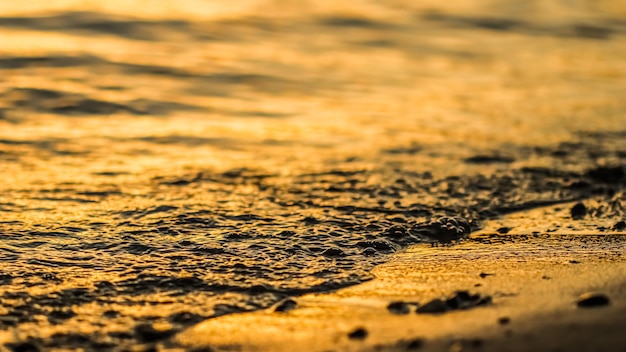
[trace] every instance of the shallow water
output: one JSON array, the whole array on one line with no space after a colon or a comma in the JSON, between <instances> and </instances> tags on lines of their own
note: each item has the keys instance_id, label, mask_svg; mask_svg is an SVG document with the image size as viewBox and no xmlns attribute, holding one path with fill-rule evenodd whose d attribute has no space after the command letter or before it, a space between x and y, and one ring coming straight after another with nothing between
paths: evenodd
<instances>
[{"instance_id":1,"label":"shallow water","mask_svg":"<svg viewBox=\"0 0 626 352\"><path fill-rule=\"evenodd\" d=\"M367 280L372 267L418 238L388 230L395 224L407 229L440 214L466 217L475 223L519 209L592 197L598 198L596 218L621 218L626 158L626 100L626 7L619 1L496 1L465 2L357 1L345 5L304 1L292 5L270 0L215 2L195 0L106 2L58 0L42 3L0 3L0 159L3 181L0 185L0 292L3 296L0 324L3 342L32 339L45 346L113 347L161 340L206 317L265 307L289 295L334 289ZM147 327L161 326L157 333L146 333Z\"/></svg>"}]
</instances>

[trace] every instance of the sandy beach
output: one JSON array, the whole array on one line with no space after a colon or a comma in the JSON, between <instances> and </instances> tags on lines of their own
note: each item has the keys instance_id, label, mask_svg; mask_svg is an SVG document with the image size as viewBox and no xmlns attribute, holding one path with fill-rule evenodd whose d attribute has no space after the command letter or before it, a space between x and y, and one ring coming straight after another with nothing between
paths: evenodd
<instances>
[{"instance_id":1,"label":"sandy beach","mask_svg":"<svg viewBox=\"0 0 626 352\"><path fill-rule=\"evenodd\" d=\"M625 268L623 260L615 262L595 261L582 265L575 265L565 261L537 260L534 265L521 264L516 260L501 260L498 266L480 261L454 260L451 264L466 267L437 272L438 277L415 276L417 258L431 251L417 251L402 254L398 261L377 268L375 281L329 294L305 296L297 299L298 307L286 313L270 310L223 317L201 323L180 335L177 341L187 348L208 346L217 351L239 350L246 351L325 351L329 350L352 351L402 351L409 350L432 351L527 351L534 350L619 351L625 346L622 331L624 324L624 285L614 283L622 281ZM436 314L416 314L412 308L405 316L388 312L387 306L392 302L427 302L434 297L448 296L457 289L494 295L493 305L473 309ZM576 304L579 295L589 291L601 291L613 298L609 307L579 309ZM349 338L350 334L359 329L365 329L368 335L362 339ZM482 270L489 270L494 277L488 279L480 277Z\"/></svg>"},{"instance_id":2,"label":"sandy beach","mask_svg":"<svg viewBox=\"0 0 626 352\"><path fill-rule=\"evenodd\" d=\"M590 229L578 229L577 233L547 235L497 234L486 231L479 232L469 241L453 247L414 246L374 269L372 281L328 294L315 294L294 298L297 303L287 311L277 310L279 305L266 310L216 318L199 324L179 335L176 340L185 346L196 348L208 346L217 351L241 350L262 351L500 351L620 351L626 346L623 334L626 308L624 275L626 271L626 263L623 251L625 238L623 234L589 235ZM457 290L492 298L489 304L464 309L433 313L415 313L434 299L452 297ZM577 303L585 293L602 293L610 297L610 304L579 308ZM543 226L549 220L567 223L553 208L544 208ZM528 221L533 212L524 212L505 217L504 222L524 218ZM367 331L363 338L351 338L350 334L360 329ZM542 229L536 225L520 231Z\"/></svg>"},{"instance_id":3,"label":"sandy beach","mask_svg":"<svg viewBox=\"0 0 626 352\"><path fill-rule=\"evenodd\" d=\"M258 0L211 1L203 0L123 1L53 0L44 2L1 2L0 12L0 349L19 351L283 350L322 351L401 350L454 351L469 350L622 351L626 343L618 327L624 326L624 259L626 168L626 7L621 0L461 1L360 0L349 2Z\"/></svg>"}]
</instances>

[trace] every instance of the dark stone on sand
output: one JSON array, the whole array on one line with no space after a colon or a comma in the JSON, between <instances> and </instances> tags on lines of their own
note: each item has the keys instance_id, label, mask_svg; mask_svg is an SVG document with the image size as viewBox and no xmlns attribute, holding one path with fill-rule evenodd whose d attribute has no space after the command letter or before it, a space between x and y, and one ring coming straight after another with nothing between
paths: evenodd
<instances>
[{"instance_id":1,"label":"dark stone on sand","mask_svg":"<svg viewBox=\"0 0 626 352\"><path fill-rule=\"evenodd\" d=\"M425 313L429 313L434 314L439 313L443 313L448 311L469 309L480 306L491 304L492 300L491 296L482 296L479 294L472 294L467 291L456 291L453 295L444 300L437 298L427 303L423 306L419 307L416 311L418 314Z\"/></svg>"},{"instance_id":2,"label":"dark stone on sand","mask_svg":"<svg viewBox=\"0 0 626 352\"><path fill-rule=\"evenodd\" d=\"M31 342L22 342L20 343L14 344L10 344L4 345L10 350L14 352L36 352L40 351L40 348L35 344Z\"/></svg>"},{"instance_id":3,"label":"dark stone on sand","mask_svg":"<svg viewBox=\"0 0 626 352\"><path fill-rule=\"evenodd\" d=\"M618 231L624 231L622 230L626 229L626 223L623 219L622 221L619 221L613 225L612 229Z\"/></svg>"},{"instance_id":4,"label":"dark stone on sand","mask_svg":"<svg viewBox=\"0 0 626 352\"><path fill-rule=\"evenodd\" d=\"M448 307L444 301L438 298L436 298L422 306L415 311L419 314L425 313L429 314L444 313L448 311Z\"/></svg>"},{"instance_id":5,"label":"dark stone on sand","mask_svg":"<svg viewBox=\"0 0 626 352\"><path fill-rule=\"evenodd\" d=\"M506 325L510 323L510 318L508 317L501 317L498 319L498 323L501 325Z\"/></svg>"},{"instance_id":6,"label":"dark stone on sand","mask_svg":"<svg viewBox=\"0 0 626 352\"><path fill-rule=\"evenodd\" d=\"M512 228L508 227L501 227L496 230L499 234L506 234L511 231Z\"/></svg>"},{"instance_id":7,"label":"dark stone on sand","mask_svg":"<svg viewBox=\"0 0 626 352\"><path fill-rule=\"evenodd\" d=\"M297 306L297 302L291 298L287 298L276 305L274 309L275 312L287 312L292 310L296 308Z\"/></svg>"},{"instance_id":8,"label":"dark stone on sand","mask_svg":"<svg viewBox=\"0 0 626 352\"><path fill-rule=\"evenodd\" d=\"M348 338L354 340L361 340L365 339L368 335L368 331L366 329L362 328L357 328L348 334Z\"/></svg>"},{"instance_id":9,"label":"dark stone on sand","mask_svg":"<svg viewBox=\"0 0 626 352\"><path fill-rule=\"evenodd\" d=\"M481 272L479 275L481 278L486 278L484 277L495 275L495 274Z\"/></svg>"},{"instance_id":10,"label":"dark stone on sand","mask_svg":"<svg viewBox=\"0 0 626 352\"><path fill-rule=\"evenodd\" d=\"M465 309L484 304L487 302L481 302L482 298L479 294L470 294L469 291L457 291L454 295L449 298L445 302L449 309Z\"/></svg>"},{"instance_id":11,"label":"dark stone on sand","mask_svg":"<svg viewBox=\"0 0 626 352\"><path fill-rule=\"evenodd\" d=\"M602 293L595 293L591 292L589 293L585 293L578 297L577 302L577 306L580 308L584 308L601 307L606 306L610 304L610 300L608 296Z\"/></svg>"},{"instance_id":12,"label":"dark stone on sand","mask_svg":"<svg viewBox=\"0 0 626 352\"><path fill-rule=\"evenodd\" d=\"M572 207L570 211L572 219L578 220L583 219L587 214L587 209L585 205L581 202L579 202Z\"/></svg>"},{"instance_id":13,"label":"dark stone on sand","mask_svg":"<svg viewBox=\"0 0 626 352\"><path fill-rule=\"evenodd\" d=\"M391 302L387 307L387 310L391 313L395 314L402 315L410 313L410 307L407 303L399 301L395 302Z\"/></svg>"}]
</instances>

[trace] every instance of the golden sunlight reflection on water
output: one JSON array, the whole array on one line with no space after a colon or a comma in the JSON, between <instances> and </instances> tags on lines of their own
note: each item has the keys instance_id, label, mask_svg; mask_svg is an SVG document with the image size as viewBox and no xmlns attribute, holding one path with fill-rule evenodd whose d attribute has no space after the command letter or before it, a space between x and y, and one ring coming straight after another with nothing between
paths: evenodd
<instances>
[{"instance_id":1,"label":"golden sunlight reflection on water","mask_svg":"<svg viewBox=\"0 0 626 352\"><path fill-rule=\"evenodd\" d=\"M121 344L142 342L135 325L151 323L178 331L198 321L174 319L186 314L195 319L266 307L287 296L345 287L369 278L371 268L393 252L414 242L389 229L398 224L409 228L438 213L482 220L497 212L583 196L585 182L595 178L610 184L620 169L594 170L599 165L622 165L626 83L626 32L621 1L365 1L341 2L257 0L219 1L86 1L57 0L44 2L0 2L0 165L3 171L0 192L1 273L0 295L24 291L26 296L10 298L0 314L22 333L39 330L44 337L76 329L96 340ZM29 320L31 315L45 317L56 314L60 320ZM125 341L120 328L134 332ZM21 316L20 306L35 309ZM13 339L5 328L0 339ZM105 313L110 324L99 325Z\"/></svg>"}]
</instances>

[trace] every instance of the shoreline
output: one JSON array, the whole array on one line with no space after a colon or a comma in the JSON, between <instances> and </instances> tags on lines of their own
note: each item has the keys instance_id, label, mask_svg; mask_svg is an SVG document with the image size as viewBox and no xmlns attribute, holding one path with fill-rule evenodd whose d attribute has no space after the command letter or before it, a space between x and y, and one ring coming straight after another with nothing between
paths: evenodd
<instances>
[{"instance_id":1,"label":"shoreline","mask_svg":"<svg viewBox=\"0 0 626 352\"><path fill-rule=\"evenodd\" d=\"M175 343L190 348L210 347L213 351L286 351L290 350L315 351L337 350L346 351L394 351L399 350L444 351L476 350L489 351L512 351L570 349L585 351L626 345L626 338L615 327L625 321L626 303L626 260L620 249L626 241L625 234L609 234L563 235L559 234L523 235L494 235L482 230L469 240L451 247L433 247L426 245L416 245L396 254L390 261L373 269L374 280L328 293L305 295L294 299L297 303L295 309L276 313L275 308L214 318L192 327L176 336ZM466 290L493 298L492 305L437 314L416 314L414 307L409 314L394 314L386 309L391 302L419 302L420 307L434 298L449 296L457 290ZM603 292L611 298L611 303L606 307L584 309L576 306L577 297L586 292ZM349 334L361 328L367 331L363 339L350 339ZM485 249L486 240L491 242Z\"/></svg>"}]
</instances>

